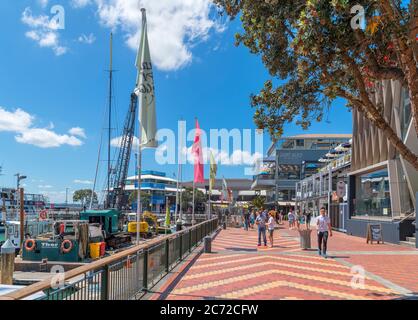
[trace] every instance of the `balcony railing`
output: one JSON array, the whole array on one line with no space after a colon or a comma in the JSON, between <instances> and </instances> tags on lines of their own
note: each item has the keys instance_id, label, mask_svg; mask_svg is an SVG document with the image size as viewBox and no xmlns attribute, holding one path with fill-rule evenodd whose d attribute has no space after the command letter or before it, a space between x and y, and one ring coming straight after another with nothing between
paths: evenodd
<instances>
[{"instance_id":1,"label":"balcony railing","mask_svg":"<svg viewBox=\"0 0 418 320\"><path fill-rule=\"evenodd\" d=\"M133 300L138 299L166 275L201 243L204 237L213 233L218 227L218 219L212 219L171 235L154 239L144 244L133 247L111 256L74 269L60 275L55 274L48 279L29 286L1 297L0 300L20 300L41 293L42 297L36 300ZM61 277L61 284L55 280Z\"/></svg>"}]
</instances>

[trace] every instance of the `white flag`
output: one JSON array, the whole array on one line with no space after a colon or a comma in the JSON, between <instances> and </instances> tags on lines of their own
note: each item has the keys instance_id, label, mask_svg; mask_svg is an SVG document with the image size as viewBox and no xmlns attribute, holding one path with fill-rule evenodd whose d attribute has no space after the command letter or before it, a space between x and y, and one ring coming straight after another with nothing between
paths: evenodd
<instances>
[{"instance_id":1,"label":"white flag","mask_svg":"<svg viewBox=\"0 0 418 320\"><path fill-rule=\"evenodd\" d=\"M153 75L153 71L150 53L147 32L147 25L145 9L142 9L142 29L140 42L136 60L136 66L138 70L136 89L135 91L138 97L140 105L140 114L139 119L142 132L141 139L141 147L152 148L158 147L158 144L156 140L156 119L155 96L154 82Z\"/></svg>"}]
</instances>

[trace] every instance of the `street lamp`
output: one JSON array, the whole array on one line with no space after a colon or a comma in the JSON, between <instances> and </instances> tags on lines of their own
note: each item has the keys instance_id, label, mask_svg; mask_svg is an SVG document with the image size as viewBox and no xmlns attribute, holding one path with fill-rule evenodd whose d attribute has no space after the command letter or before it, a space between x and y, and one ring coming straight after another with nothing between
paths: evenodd
<instances>
[{"instance_id":1,"label":"street lamp","mask_svg":"<svg viewBox=\"0 0 418 320\"><path fill-rule=\"evenodd\" d=\"M68 205L68 193L69 189L67 186L66 191L66 200L65 203L67 207Z\"/></svg>"},{"instance_id":2,"label":"street lamp","mask_svg":"<svg viewBox=\"0 0 418 320\"><path fill-rule=\"evenodd\" d=\"M17 191L19 190L20 186L20 181L25 179L28 177L24 175L20 175L20 173L18 173L14 175L17 177Z\"/></svg>"}]
</instances>

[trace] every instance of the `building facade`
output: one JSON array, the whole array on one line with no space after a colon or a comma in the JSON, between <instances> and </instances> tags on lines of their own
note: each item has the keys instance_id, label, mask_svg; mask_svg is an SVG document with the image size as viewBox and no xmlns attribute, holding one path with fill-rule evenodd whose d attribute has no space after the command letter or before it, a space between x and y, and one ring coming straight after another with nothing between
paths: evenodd
<instances>
[{"instance_id":1,"label":"building facade","mask_svg":"<svg viewBox=\"0 0 418 320\"><path fill-rule=\"evenodd\" d=\"M230 205L236 208L247 208L251 206L251 203L256 196L266 196L266 191L260 191L252 190L251 186L253 182L249 179L235 179L225 179L226 183L231 195L231 199L222 199L222 179L216 179L212 192L211 201L213 206L221 208L221 207L226 208L230 207ZM195 184L196 188L208 195L209 187L209 181L207 178L204 183L199 183ZM190 181L182 184L185 187L192 187L194 182Z\"/></svg>"},{"instance_id":2,"label":"building facade","mask_svg":"<svg viewBox=\"0 0 418 320\"><path fill-rule=\"evenodd\" d=\"M340 144L348 142L353 137L349 134L305 134L281 139L275 143L272 144L268 151L268 157L258 162L256 170L258 174L253 177L252 190L265 190L267 195L267 203L272 206L276 206L286 211L295 206L296 198L296 185L302 178L306 178L318 171L321 166L318 160Z\"/></svg>"},{"instance_id":3,"label":"building facade","mask_svg":"<svg viewBox=\"0 0 418 320\"><path fill-rule=\"evenodd\" d=\"M351 150L349 142L335 148L343 151L335 151L335 156L333 159L329 158L326 160L320 159L322 163L326 163L318 172L301 180L296 186L296 208L302 212L311 212L313 216L318 216L321 207L325 207L329 214L333 228L342 231L346 231L345 221L348 214L348 176L350 172L351 162Z\"/></svg>"},{"instance_id":4,"label":"building facade","mask_svg":"<svg viewBox=\"0 0 418 320\"><path fill-rule=\"evenodd\" d=\"M142 171L141 178L141 192L146 192L149 196L149 207L142 207L143 210L148 210L152 212L161 213L165 212L166 201L168 200L170 205L175 205L175 201L177 186L177 180L167 177L165 173L156 171ZM138 190L138 176L132 176L127 178L125 190L129 194ZM132 206L136 208L136 203Z\"/></svg>"},{"instance_id":5,"label":"building facade","mask_svg":"<svg viewBox=\"0 0 418 320\"><path fill-rule=\"evenodd\" d=\"M353 109L353 144L351 170L349 177L349 216L346 222L348 233L359 236L365 236L367 225L372 222L381 224L386 241L396 243L404 241L416 231L412 223L414 218L416 195L418 191L418 172L398 154L383 132L377 128L360 113ZM408 93L398 81L386 80L378 84L371 96L374 103L381 106L384 117L402 140L413 152L418 153L418 139L412 123L411 108Z\"/></svg>"}]
</instances>

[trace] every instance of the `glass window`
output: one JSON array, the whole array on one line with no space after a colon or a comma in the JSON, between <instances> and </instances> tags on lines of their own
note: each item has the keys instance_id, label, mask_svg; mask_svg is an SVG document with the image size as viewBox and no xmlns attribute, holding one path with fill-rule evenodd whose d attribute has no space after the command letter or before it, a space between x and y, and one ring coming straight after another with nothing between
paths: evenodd
<instances>
[{"instance_id":1,"label":"glass window","mask_svg":"<svg viewBox=\"0 0 418 320\"><path fill-rule=\"evenodd\" d=\"M401 123L402 131L402 137L404 138L406 134L409 127L409 125L411 121L411 105L408 90L404 89L403 92L403 106L401 118L402 118L402 125Z\"/></svg>"},{"instance_id":2,"label":"glass window","mask_svg":"<svg viewBox=\"0 0 418 320\"><path fill-rule=\"evenodd\" d=\"M353 200L354 207L354 211L353 215L358 216L369 216L390 217L392 216L391 209L389 182L388 172L386 169L362 175L356 176L356 188L355 192L356 196Z\"/></svg>"},{"instance_id":3,"label":"glass window","mask_svg":"<svg viewBox=\"0 0 418 320\"><path fill-rule=\"evenodd\" d=\"M306 142L302 139L297 139L296 142L296 146L299 147L304 147L304 142Z\"/></svg>"},{"instance_id":4,"label":"glass window","mask_svg":"<svg viewBox=\"0 0 418 320\"><path fill-rule=\"evenodd\" d=\"M294 180L299 180L300 178L300 166L298 165L285 165L281 164L283 165L279 165L278 172L279 179Z\"/></svg>"}]
</instances>

